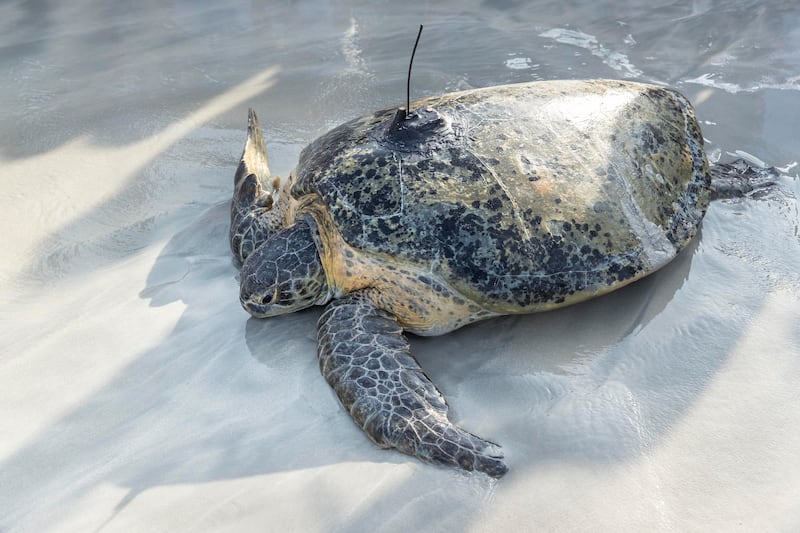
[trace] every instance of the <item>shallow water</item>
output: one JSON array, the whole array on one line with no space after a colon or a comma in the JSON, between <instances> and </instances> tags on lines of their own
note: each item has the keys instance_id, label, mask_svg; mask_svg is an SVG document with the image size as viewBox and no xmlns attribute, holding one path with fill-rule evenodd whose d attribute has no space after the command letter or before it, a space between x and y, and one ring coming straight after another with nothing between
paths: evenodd
<instances>
[{"instance_id":1,"label":"shallow water","mask_svg":"<svg viewBox=\"0 0 800 533\"><path fill-rule=\"evenodd\" d=\"M800 245L797 168L800 119L800 11L792 1L754 2L429 2L259 2L55 3L41 0L0 5L0 221L4 227L0 268L0 530L16 531L473 530L800 530L800 358ZM314 354L317 309L266 321L249 319L237 302L238 283L227 245L227 203L244 136L247 106L256 107L265 126L273 173L287 175L307 141L346 119L403 101L408 56L419 23L426 25L414 65L413 95L539 79L609 77L657 82L680 88L696 105L710 155L728 161L735 153L786 169L788 175L767 195L713 203L697 241L675 261L651 277L606 297L561 311L487 321L439 338L413 339L413 352L447 398L456 422L503 445L511 472L499 482L434 467L372 445L345 415L319 372Z\"/></svg>"}]
</instances>

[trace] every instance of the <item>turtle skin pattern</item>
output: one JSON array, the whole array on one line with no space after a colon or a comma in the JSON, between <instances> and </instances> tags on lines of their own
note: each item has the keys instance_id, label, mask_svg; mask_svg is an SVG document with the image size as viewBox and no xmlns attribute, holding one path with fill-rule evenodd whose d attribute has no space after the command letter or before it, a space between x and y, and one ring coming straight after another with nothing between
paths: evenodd
<instances>
[{"instance_id":1,"label":"turtle skin pattern","mask_svg":"<svg viewBox=\"0 0 800 533\"><path fill-rule=\"evenodd\" d=\"M360 292L330 303L319 320L318 331L318 357L322 374L337 393L342 404L356 423L378 446L394 448L431 463L456 466L468 471L481 471L493 477L501 477L507 470L500 447L467 432L448 420L448 407L442 395L431 382L411 355L409 344L395 318L377 308Z\"/></svg>"}]
</instances>

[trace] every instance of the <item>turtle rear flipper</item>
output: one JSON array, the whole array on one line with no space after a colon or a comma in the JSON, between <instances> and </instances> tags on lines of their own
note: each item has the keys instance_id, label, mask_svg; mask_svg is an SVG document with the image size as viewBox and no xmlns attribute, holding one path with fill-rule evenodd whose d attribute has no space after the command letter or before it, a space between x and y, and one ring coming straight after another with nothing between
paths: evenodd
<instances>
[{"instance_id":1,"label":"turtle rear flipper","mask_svg":"<svg viewBox=\"0 0 800 533\"><path fill-rule=\"evenodd\" d=\"M776 168L755 166L742 159L738 159L730 163L716 163L710 167L711 181L710 191L712 199L718 199L742 197L755 191L759 191L774 185L780 174Z\"/></svg>"},{"instance_id":2,"label":"turtle rear flipper","mask_svg":"<svg viewBox=\"0 0 800 533\"><path fill-rule=\"evenodd\" d=\"M231 208L231 219L230 234L231 248L236 258L241 262L280 228L284 226L283 213L286 202L277 202L281 181L279 177L272 178L269 170L267 153L262 131L254 110L250 108L248 119L248 137L234 179L234 190Z\"/></svg>"},{"instance_id":3,"label":"turtle rear flipper","mask_svg":"<svg viewBox=\"0 0 800 533\"><path fill-rule=\"evenodd\" d=\"M442 395L431 382L411 355L409 344L396 320L378 308L362 293L355 293L330 304L319 320L318 333L318 355L322 373L354 420L380 447L392 447L428 462L458 467L469 471L476 470L500 478L507 470L500 447L467 432L453 424L447 417L448 407Z\"/></svg>"}]
</instances>

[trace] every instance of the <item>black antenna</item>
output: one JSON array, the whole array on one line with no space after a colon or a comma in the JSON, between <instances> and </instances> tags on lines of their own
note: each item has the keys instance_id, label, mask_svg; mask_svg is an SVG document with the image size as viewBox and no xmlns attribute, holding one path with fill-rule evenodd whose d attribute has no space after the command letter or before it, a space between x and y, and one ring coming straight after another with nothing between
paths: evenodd
<instances>
[{"instance_id":1,"label":"black antenna","mask_svg":"<svg viewBox=\"0 0 800 533\"><path fill-rule=\"evenodd\" d=\"M414 58L418 43L423 29L423 25L420 25L418 33L413 49L411 57L409 64L407 80L407 113L410 114L411 113L410 104L410 89L411 71Z\"/></svg>"}]
</instances>

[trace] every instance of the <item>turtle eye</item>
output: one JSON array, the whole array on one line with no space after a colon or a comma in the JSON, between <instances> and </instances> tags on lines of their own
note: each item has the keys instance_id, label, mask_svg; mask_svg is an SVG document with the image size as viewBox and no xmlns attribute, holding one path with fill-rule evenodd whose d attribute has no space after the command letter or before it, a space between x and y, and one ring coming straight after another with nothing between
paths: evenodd
<instances>
[{"instance_id":1,"label":"turtle eye","mask_svg":"<svg viewBox=\"0 0 800 533\"><path fill-rule=\"evenodd\" d=\"M263 304L270 304L277 300L277 298L279 293L279 289L276 287L272 292L272 294L268 293L265 292L261 302Z\"/></svg>"}]
</instances>

